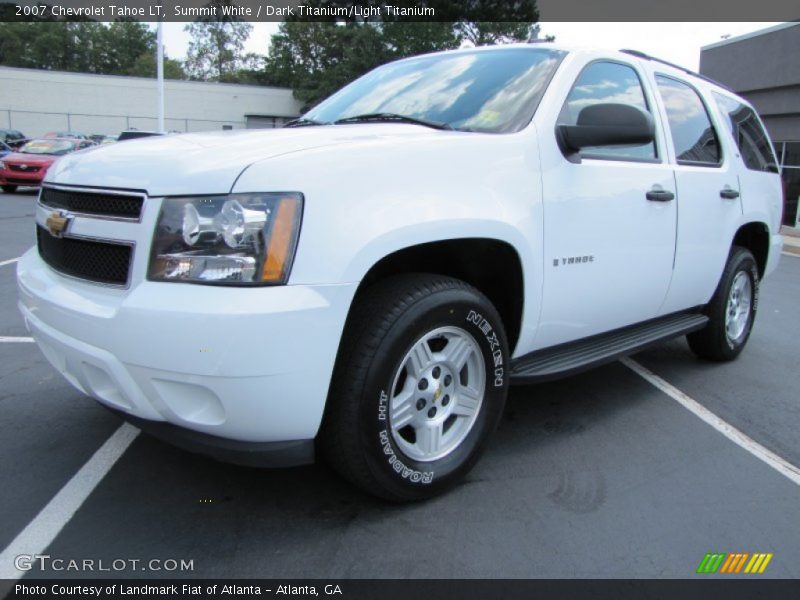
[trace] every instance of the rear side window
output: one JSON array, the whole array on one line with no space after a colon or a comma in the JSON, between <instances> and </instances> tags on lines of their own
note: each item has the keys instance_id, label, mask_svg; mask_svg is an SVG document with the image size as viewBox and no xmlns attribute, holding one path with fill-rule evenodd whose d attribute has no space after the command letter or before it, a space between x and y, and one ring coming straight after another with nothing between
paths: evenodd
<instances>
[{"instance_id":1,"label":"rear side window","mask_svg":"<svg viewBox=\"0 0 800 600\"><path fill-rule=\"evenodd\" d=\"M721 162L721 154L717 135L704 104L696 90L687 84L668 77L658 75L655 79L665 107L678 164L702 166L718 166Z\"/></svg>"},{"instance_id":2,"label":"rear side window","mask_svg":"<svg viewBox=\"0 0 800 600\"><path fill-rule=\"evenodd\" d=\"M575 125L581 110L587 106L603 103L615 103L632 105L645 112L650 113L640 79L633 68L621 63L601 61L592 63L585 67L575 82L561 110L558 120L559 125ZM601 158L623 160L657 160L655 143L649 143L644 145L584 148L581 152L581 156L589 158Z\"/></svg>"},{"instance_id":3,"label":"rear side window","mask_svg":"<svg viewBox=\"0 0 800 600\"><path fill-rule=\"evenodd\" d=\"M727 123L747 168L759 171L778 172L777 162L774 156L769 139L755 113L751 108L732 98L714 92L713 96L721 112L726 118Z\"/></svg>"}]
</instances>

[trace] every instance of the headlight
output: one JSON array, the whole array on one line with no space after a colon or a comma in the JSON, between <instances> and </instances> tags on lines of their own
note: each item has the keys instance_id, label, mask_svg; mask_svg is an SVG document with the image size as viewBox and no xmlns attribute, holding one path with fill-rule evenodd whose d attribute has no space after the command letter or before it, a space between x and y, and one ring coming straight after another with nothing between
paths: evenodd
<instances>
[{"instance_id":1,"label":"headlight","mask_svg":"<svg viewBox=\"0 0 800 600\"><path fill-rule=\"evenodd\" d=\"M295 251L301 219L303 198L300 193L266 193L262 194L238 194L190 198L170 198L164 199L154 236L148 276L149 280L191 282L240 285L283 284L288 278Z\"/></svg>"},{"instance_id":2,"label":"headlight","mask_svg":"<svg viewBox=\"0 0 800 600\"><path fill-rule=\"evenodd\" d=\"M5 165L3 161L0 161L0 169L5 169Z\"/></svg>"}]
</instances>

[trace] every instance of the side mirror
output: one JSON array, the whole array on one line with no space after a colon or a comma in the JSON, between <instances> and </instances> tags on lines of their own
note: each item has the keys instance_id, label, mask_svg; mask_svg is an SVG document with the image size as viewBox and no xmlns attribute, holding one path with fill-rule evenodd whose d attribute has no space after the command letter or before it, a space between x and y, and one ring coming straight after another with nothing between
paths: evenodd
<instances>
[{"instance_id":1,"label":"side mirror","mask_svg":"<svg viewBox=\"0 0 800 600\"><path fill-rule=\"evenodd\" d=\"M653 142L655 138L655 127L652 117L647 113L631 105L610 103L589 105L580 111L575 125L558 125L557 129L561 144L569 152L577 152L586 147L635 145Z\"/></svg>"}]
</instances>

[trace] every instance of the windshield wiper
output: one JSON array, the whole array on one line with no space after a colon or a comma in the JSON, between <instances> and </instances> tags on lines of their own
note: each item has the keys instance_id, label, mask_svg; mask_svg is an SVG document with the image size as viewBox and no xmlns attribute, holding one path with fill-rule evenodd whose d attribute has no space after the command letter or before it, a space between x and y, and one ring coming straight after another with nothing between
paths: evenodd
<instances>
[{"instance_id":1,"label":"windshield wiper","mask_svg":"<svg viewBox=\"0 0 800 600\"><path fill-rule=\"evenodd\" d=\"M384 112L378 113L370 113L352 116L336 120L332 124L343 124L375 121L378 122L398 122L415 124L441 130L453 130L452 126L445 122L433 121L394 113Z\"/></svg>"},{"instance_id":2,"label":"windshield wiper","mask_svg":"<svg viewBox=\"0 0 800 600\"><path fill-rule=\"evenodd\" d=\"M314 126L325 125L329 124L312 119L301 117L285 123L283 127L295 127Z\"/></svg>"}]
</instances>

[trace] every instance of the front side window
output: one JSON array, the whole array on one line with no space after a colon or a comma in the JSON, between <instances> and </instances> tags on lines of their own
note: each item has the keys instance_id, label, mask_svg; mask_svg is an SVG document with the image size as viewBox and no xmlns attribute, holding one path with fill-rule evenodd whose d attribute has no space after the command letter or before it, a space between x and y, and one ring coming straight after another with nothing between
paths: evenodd
<instances>
[{"instance_id":1,"label":"front side window","mask_svg":"<svg viewBox=\"0 0 800 600\"><path fill-rule=\"evenodd\" d=\"M717 135L704 104L696 90L687 84L668 77L657 75L656 80L658 89L664 102L674 147L678 164L705 166L718 166L721 162L721 154Z\"/></svg>"},{"instance_id":2,"label":"front side window","mask_svg":"<svg viewBox=\"0 0 800 600\"><path fill-rule=\"evenodd\" d=\"M727 125L731 132L747 168L758 171L777 172L778 168L768 136L761 125L755 113L751 108L732 98L714 92L713 96L722 114L726 116Z\"/></svg>"},{"instance_id":3,"label":"front side window","mask_svg":"<svg viewBox=\"0 0 800 600\"><path fill-rule=\"evenodd\" d=\"M591 105L605 103L629 104L649 114L650 112L639 77L633 68L624 64L613 62L595 62L588 65L581 73L575 82L559 114L557 125L576 125L580 110ZM657 156L655 144L651 143L630 146L596 147L584 148L580 153L582 157L591 158L646 160L656 160Z\"/></svg>"},{"instance_id":4,"label":"front side window","mask_svg":"<svg viewBox=\"0 0 800 600\"><path fill-rule=\"evenodd\" d=\"M509 48L486 51L475 51L425 56L386 64L368 73L347 86L304 115L304 120L322 124L328 124L365 115L394 114L443 124L453 129L497 133L519 131L529 122L555 70L565 53L557 50L538 48Z\"/></svg>"}]
</instances>

